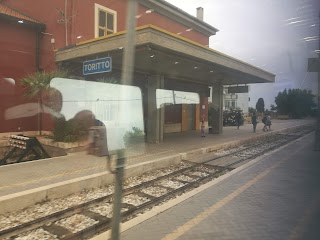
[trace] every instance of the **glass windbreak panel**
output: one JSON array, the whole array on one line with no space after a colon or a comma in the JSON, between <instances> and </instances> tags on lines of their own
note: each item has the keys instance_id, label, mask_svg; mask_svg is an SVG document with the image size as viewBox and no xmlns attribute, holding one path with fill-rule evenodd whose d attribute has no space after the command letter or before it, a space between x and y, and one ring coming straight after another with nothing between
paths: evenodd
<instances>
[{"instance_id":1,"label":"glass windbreak panel","mask_svg":"<svg viewBox=\"0 0 320 240\"><path fill-rule=\"evenodd\" d=\"M200 98L198 93L187 92L170 90L162 89L156 89L156 94L157 108L159 108L163 107L167 105L178 104L199 104L200 102Z\"/></svg>"},{"instance_id":2,"label":"glass windbreak panel","mask_svg":"<svg viewBox=\"0 0 320 240\"><path fill-rule=\"evenodd\" d=\"M126 149L129 156L141 153L144 149L144 127L142 101L142 96L140 88L132 86L121 85L81 80L59 78L55 78L50 82L50 87L57 90L61 95L61 110L57 113L59 121L70 123L89 125L89 127L104 127L106 132L107 141L105 142L109 151L113 152L117 150Z\"/></svg>"}]
</instances>

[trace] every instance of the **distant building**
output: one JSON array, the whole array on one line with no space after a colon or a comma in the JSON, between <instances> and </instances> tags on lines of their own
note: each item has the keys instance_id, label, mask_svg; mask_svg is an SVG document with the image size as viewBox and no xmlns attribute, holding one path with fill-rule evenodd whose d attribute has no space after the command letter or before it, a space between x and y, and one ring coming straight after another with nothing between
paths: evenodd
<instances>
[{"instance_id":1,"label":"distant building","mask_svg":"<svg viewBox=\"0 0 320 240\"><path fill-rule=\"evenodd\" d=\"M228 93L228 87L224 87L223 90L223 110L224 110L232 108L239 108L243 110L243 113L248 113L249 111L249 93ZM212 100L213 99L209 98L209 104L212 104ZM212 93L212 88L210 88L210 96Z\"/></svg>"},{"instance_id":2,"label":"distant building","mask_svg":"<svg viewBox=\"0 0 320 240\"><path fill-rule=\"evenodd\" d=\"M224 94L223 109L238 108L242 109L243 111L243 113L248 113L249 103L249 94L247 93L228 93L228 88L226 87L224 87Z\"/></svg>"}]
</instances>

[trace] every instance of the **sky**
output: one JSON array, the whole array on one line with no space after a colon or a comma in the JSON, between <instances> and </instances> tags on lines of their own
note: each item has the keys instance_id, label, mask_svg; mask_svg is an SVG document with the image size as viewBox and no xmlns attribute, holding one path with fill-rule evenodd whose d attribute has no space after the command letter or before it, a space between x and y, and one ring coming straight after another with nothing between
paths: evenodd
<instances>
[{"instance_id":1,"label":"sky","mask_svg":"<svg viewBox=\"0 0 320 240\"><path fill-rule=\"evenodd\" d=\"M298 88L312 90L316 95L318 87L317 73L312 73L307 71L307 66L308 58L314 58L319 56L314 50L319 50L319 11L320 1L314 0L203 0L165 0L195 17L196 15L196 7L204 7L204 21L219 30L216 35L210 37L209 47L268 71L276 75L275 83L251 84L249 94L250 99L249 106L255 107L257 100L261 97L264 99L266 108L270 108L270 104L275 104L274 100L278 93L286 88Z\"/></svg>"}]
</instances>

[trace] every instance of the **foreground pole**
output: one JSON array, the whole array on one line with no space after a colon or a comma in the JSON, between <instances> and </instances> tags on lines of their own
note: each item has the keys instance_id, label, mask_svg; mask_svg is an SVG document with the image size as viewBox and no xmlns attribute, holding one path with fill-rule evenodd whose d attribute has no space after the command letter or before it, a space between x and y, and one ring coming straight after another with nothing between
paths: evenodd
<instances>
[{"instance_id":1,"label":"foreground pole","mask_svg":"<svg viewBox=\"0 0 320 240\"><path fill-rule=\"evenodd\" d=\"M114 240L119 240L120 238L120 232L121 212L122 199L123 183L124 168L125 162L125 158L123 153L118 153L116 166L115 181L115 189L113 199L113 209L112 226L111 239Z\"/></svg>"},{"instance_id":2,"label":"foreground pole","mask_svg":"<svg viewBox=\"0 0 320 240\"><path fill-rule=\"evenodd\" d=\"M317 71L318 77L318 91L317 98L318 102L317 113L317 127L315 133L315 151L320 151L320 54L318 51L318 67ZM319 40L319 48L318 48L320 51L320 37ZM320 10L319 12L319 23L320 21ZM320 25L319 27L319 37L320 35Z\"/></svg>"},{"instance_id":3,"label":"foreground pole","mask_svg":"<svg viewBox=\"0 0 320 240\"><path fill-rule=\"evenodd\" d=\"M137 10L137 4L136 0L128 0L127 13L127 20L126 24L127 28L124 50L124 56L122 66L121 84L131 85L133 77L134 67L135 45L135 29ZM125 150L119 150L117 156L116 170L115 177L115 189L113 201L114 203L113 207L113 211L111 239L114 240L119 240L120 238L121 209L122 199L123 181L124 169L126 160L125 155ZM124 109L120 105L120 114L125 114L121 112ZM122 90L121 94L124 95L127 94Z\"/></svg>"}]
</instances>

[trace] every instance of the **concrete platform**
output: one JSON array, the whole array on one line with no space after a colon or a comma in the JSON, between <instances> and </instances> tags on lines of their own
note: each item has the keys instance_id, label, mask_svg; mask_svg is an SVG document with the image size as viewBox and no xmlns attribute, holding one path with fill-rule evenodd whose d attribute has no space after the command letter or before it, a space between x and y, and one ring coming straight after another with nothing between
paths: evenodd
<instances>
[{"instance_id":1,"label":"concrete platform","mask_svg":"<svg viewBox=\"0 0 320 240\"><path fill-rule=\"evenodd\" d=\"M302 138L281 148L260 157L214 180L149 211L121 225L121 240L141 239L150 240L166 239L203 240L220 239L224 240L231 239L301 239L316 240L320 239L320 191L319 187L320 177L320 152L313 151L314 141L314 134L308 134ZM91 239L93 240L109 239L110 230L100 235Z\"/></svg>"},{"instance_id":2,"label":"concrete platform","mask_svg":"<svg viewBox=\"0 0 320 240\"><path fill-rule=\"evenodd\" d=\"M0 214L11 211L27 207L35 203L68 195L85 189L89 189L107 184L113 182L113 175L109 173L106 164L106 158L87 155L83 152L72 153L65 156L36 161L4 166L0 166ZM259 123L257 132L253 133L251 124L244 125L238 130L234 127L225 127L222 135L215 135L207 134L205 138L200 138L200 132L192 132L177 134L167 134L162 144L146 144L146 151L144 155L133 157L128 159L125 173L126 177L137 175L156 169L162 168L178 163L183 160L197 159L197 161L202 161L211 158L213 152L219 149L240 145L246 142L254 141L268 134L278 133L287 129L307 124L314 124L313 120L288 120L284 121L274 120L272 126L273 130L269 132L263 132L261 129L263 125Z\"/></svg>"}]
</instances>

